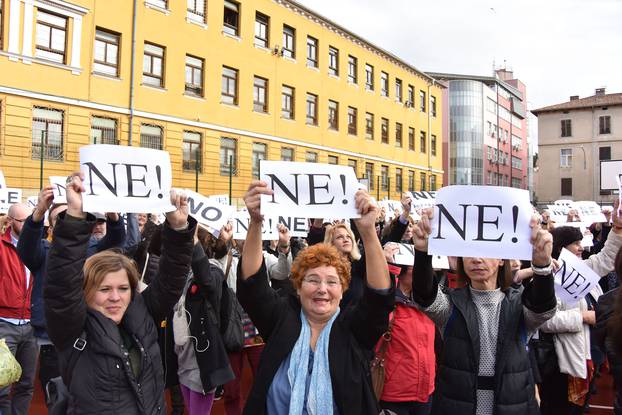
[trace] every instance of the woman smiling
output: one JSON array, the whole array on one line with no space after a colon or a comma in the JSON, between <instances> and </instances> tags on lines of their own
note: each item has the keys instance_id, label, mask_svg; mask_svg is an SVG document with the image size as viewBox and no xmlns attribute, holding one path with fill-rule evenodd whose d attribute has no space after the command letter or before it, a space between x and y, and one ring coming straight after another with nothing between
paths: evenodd
<instances>
[{"instance_id":1,"label":"woman smiling","mask_svg":"<svg viewBox=\"0 0 622 415\"><path fill-rule=\"evenodd\" d=\"M250 186L244 199L251 218L240 267L237 291L238 298L266 342L259 368L245 408L244 414L362 414L377 415L380 411L372 389L369 373L370 351L386 328L394 297L382 248L375 232L375 221L378 209L365 191L356 192L355 204L362 216L356 222L366 253L367 280L361 300L344 310L339 309L339 304L350 281L350 261L334 247L324 244L317 244L299 253L292 267L291 279L298 295L282 299L268 285L261 250L261 233L260 196L273 193L264 182L255 181Z\"/></svg>"}]
</instances>

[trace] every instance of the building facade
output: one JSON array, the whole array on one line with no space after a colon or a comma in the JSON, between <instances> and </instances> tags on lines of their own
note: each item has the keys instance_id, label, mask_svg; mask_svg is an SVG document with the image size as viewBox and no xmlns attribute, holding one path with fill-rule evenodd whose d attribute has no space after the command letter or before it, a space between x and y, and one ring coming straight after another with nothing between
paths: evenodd
<instances>
[{"instance_id":1,"label":"building facade","mask_svg":"<svg viewBox=\"0 0 622 415\"><path fill-rule=\"evenodd\" d=\"M93 142L164 149L170 152L173 169L173 186L193 188L206 195L228 193L239 198L258 171L259 159L303 161L351 165L359 178L368 178L372 195L397 199L403 190L436 189L442 182L442 109L439 103L442 86L409 64L299 4L288 0L186 0L0 0L0 165L9 186L24 188L26 195L38 192L40 176L65 175L78 168L80 147Z\"/></svg>"},{"instance_id":2,"label":"building facade","mask_svg":"<svg viewBox=\"0 0 622 415\"><path fill-rule=\"evenodd\" d=\"M519 80L514 78L511 71L503 69L495 71L495 76L490 77L428 72L428 74L448 84L449 120L449 135L445 135L448 150L443 166L448 184L488 185L509 186L527 189L529 184L528 177L528 169L530 164L528 144L528 125L526 115L526 86Z\"/></svg>"},{"instance_id":3,"label":"building facade","mask_svg":"<svg viewBox=\"0 0 622 415\"><path fill-rule=\"evenodd\" d=\"M601 190L600 181L600 161L622 159L622 93L606 94L605 88L597 88L593 96L582 98L571 96L569 101L545 107L532 111L538 118L538 138L539 144L536 195L541 204L559 199L586 200L609 203L617 197L611 190Z\"/></svg>"}]
</instances>

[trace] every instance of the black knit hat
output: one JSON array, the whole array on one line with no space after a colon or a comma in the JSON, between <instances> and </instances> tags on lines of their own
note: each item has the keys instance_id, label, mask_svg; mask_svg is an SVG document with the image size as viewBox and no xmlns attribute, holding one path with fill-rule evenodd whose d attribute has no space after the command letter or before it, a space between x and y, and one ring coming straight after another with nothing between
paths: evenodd
<instances>
[{"instance_id":1,"label":"black knit hat","mask_svg":"<svg viewBox=\"0 0 622 415\"><path fill-rule=\"evenodd\" d=\"M562 227L557 227L552 230L553 242L552 257L556 259L558 258L563 248L575 242L583 239L583 235L579 228L575 227L567 226L560 226Z\"/></svg>"}]
</instances>

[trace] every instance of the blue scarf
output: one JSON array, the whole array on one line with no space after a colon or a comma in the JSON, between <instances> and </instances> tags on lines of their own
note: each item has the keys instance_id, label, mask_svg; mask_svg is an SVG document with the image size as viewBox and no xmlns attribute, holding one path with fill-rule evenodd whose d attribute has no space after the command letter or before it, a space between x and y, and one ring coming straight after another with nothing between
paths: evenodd
<instances>
[{"instance_id":1,"label":"blue scarf","mask_svg":"<svg viewBox=\"0 0 622 415\"><path fill-rule=\"evenodd\" d=\"M340 311L338 307L336 312L331 318L323 329L317 341L314 356L309 391L307 399L307 411L309 415L324 415L333 413L333 399L332 382L330 374L328 351L330 333L333 324ZM305 397L306 380L308 375L308 367L310 350L311 328L302 310L300 314L302 325L300 334L291 353L290 364L287 375L292 390L289 408L289 415L299 415L303 413L303 409Z\"/></svg>"}]
</instances>

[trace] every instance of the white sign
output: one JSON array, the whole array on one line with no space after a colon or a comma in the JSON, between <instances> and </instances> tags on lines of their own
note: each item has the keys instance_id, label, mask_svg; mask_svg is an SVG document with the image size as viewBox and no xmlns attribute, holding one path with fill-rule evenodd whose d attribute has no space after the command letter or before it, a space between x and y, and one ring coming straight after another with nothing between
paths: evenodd
<instances>
[{"instance_id":1,"label":"white sign","mask_svg":"<svg viewBox=\"0 0 622 415\"><path fill-rule=\"evenodd\" d=\"M400 201L390 200L383 200L378 202L378 204L380 207L385 209L386 215L387 220L390 221L397 214L401 214L403 209L402 205Z\"/></svg>"},{"instance_id":2,"label":"white sign","mask_svg":"<svg viewBox=\"0 0 622 415\"><path fill-rule=\"evenodd\" d=\"M449 270L450 268L448 258L447 256L437 255L433 255L432 258L432 268L435 269L445 269Z\"/></svg>"},{"instance_id":3,"label":"white sign","mask_svg":"<svg viewBox=\"0 0 622 415\"><path fill-rule=\"evenodd\" d=\"M556 295L563 301L569 304L574 304L590 292L598 283L600 277L579 258L564 248L561 253L558 259L560 267L554 275L555 289Z\"/></svg>"},{"instance_id":4,"label":"white sign","mask_svg":"<svg viewBox=\"0 0 622 415\"><path fill-rule=\"evenodd\" d=\"M582 222L585 222L589 224L607 222L606 216L602 213L602 209L599 204L594 201L581 201L573 203L572 207L577 210Z\"/></svg>"},{"instance_id":5,"label":"white sign","mask_svg":"<svg viewBox=\"0 0 622 415\"><path fill-rule=\"evenodd\" d=\"M619 189L617 181L622 174L622 160L604 160L600 162L600 190L615 190Z\"/></svg>"},{"instance_id":6,"label":"white sign","mask_svg":"<svg viewBox=\"0 0 622 415\"><path fill-rule=\"evenodd\" d=\"M556 205L547 205L547 209L550 215L550 220L551 220L558 224L567 223L567 214L570 208L566 206Z\"/></svg>"},{"instance_id":7,"label":"white sign","mask_svg":"<svg viewBox=\"0 0 622 415\"><path fill-rule=\"evenodd\" d=\"M196 219L199 223L204 225L217 237L216 233L219 234L221 228L226 224L236 211L236 207L217 203L215 202L217 201L203 196L200 194L187 189L184 191L188 198L189 214Z\"/></svg>"},{"instance_id":8,"label":"white sign","mask_svg":"<svg viewBox=\"0 0 622 415\"><path fill-rule=\"evenodd\" d=\"M206 197L210 200L212 200L220 204L224 205L228 205L230 204L229 200L229 196L225 194L220 194L222 195L213 195Z\"/></svg>"},{"instance_id":9,"label":"white sign","mask_svg":"<svg viewBox=\"0 0 622 415\"><path fill-rule=\"evenodd\" d=\"M436 199L437 191L411 191L411 211L416 213L415 210L434 207L436 204Z\"/></svg>"},{"instance_id":10,"label":"white sign","mask_svg":"<svg viewBox=\"0 0 622 415\"><path fill-rule=\"evenodd\" d=\"M7 187L6 183L5 178L2 171L0 169L0 189L5 188Z\"/></svg>"},{"instance_id":11,"label":"white sign","mask_svg":"<svg viewBox=\"0 0 622 415\"><path fill-rule=\"evenodd\" d=\"M167 212L176 209L170 202L170 194L172 179L170 160L168 152L152 149L113 145L90 145L80 148L80 167L84 177L83 209L87 212L117 212L130 213L153 212Z\"/></svg>"},{"instance_id":12,"label":"white sign","mask_svg":"<svg viewBox=\"0 0 622 415\"><path fill-rule=\"evenodd\" d=\"M413 266L414 262L414 245L408 244L398 243L399 251L394 254L393 263L399 265L404 265Z\"/></svg>"},{"instance_id":13,"label":"white sign","mask_svg":"<svg viewBox=\"0 0 622 415\"><path fill-rule=\"evenodd\" d=\"M233 239L246 239L247 234L250 221L250 216L247 211L238 211L232 216L233 232ZM262 226L262 240L278 240L279 236L277 228L277 222L276 218L270 217L265 217Z\"/></svg>"},{"instance_id":14,"label":"white sign","mask_svg":"<svg viewBox=\"0 0 622 415\"><path fill-rule=\"evenodd\" d=\"M336 212L340 217L349 218L360 217L354 203L354 195L360 187L352 168L347 166L310 163L271 161L261 160L260 165L261 178L274 191L273 195L261 195L261 210L264 215L276 216L280 215L313 218L336 216Z\"/></svg>"},{"instance_id":15,"label":"white sign","mask_svg":"<svg viewBox=\"0 0 622 415\"><path fill-rule=\"evenodd\" d=\"M9 207L13 204L22 202L22 189L5 187L0 190L0 213L7 214Z\"/></svg>"},{"instance_id":16,"label":"white sign","mask_svg":"<svg viewBox=\"0 0 622 415\"><path fill-rule=\"evenodd\" d=\"M54 203L67 203L66 198L66 182L67 176L49 176L50 183L53 188L54 199Z\"/></svg>"},{"instance_id":17,"label":"white sign","mask_svg":"<svg viewBox=\"0 0 622 415\"><path fill-rule=\"evenodd\" d=\"M618 214L622 214L622 175L616 175L616 180L618 188L619 200L618 210Z\"/></svg>"},{"instance_id":18,"label":"white sign","mask_svg":"<svg viewBox=\"0 0 622 415\"><path fill-rule=\"evenodd\" d=\"M308 219L303 217L294 217L280 216L276 218L276 223L285 225L289 231L290 237L300 237L307 238L309 230L309 226Z\"/></svg>"},{"instance_id":19,"label":"white sign","mask_svg":"<svg viewBox=\"0 0 622 415\"><path fill-rule=\"evenodd\" d=\"M457 185L445 187L436 193L436 205L432 222L432 232L429 238L429 253L439 255L512 259L532 259L532 246L530 242L531 230L529 225L533 208L529 200L529 191L506 187Z\"/></svg>"},{"instance_id":20,"label":"white sign","mask_svg":"<svg viewBox=\"0 0 622 415\"><path fill-rule=\"evenodd\" d=\"M27 198L26 203L28 206L34 209L37 206L38 202L38 196L31 196ZM47 210L46 213L47 215Z\"/></svg>"}]
</instances>

